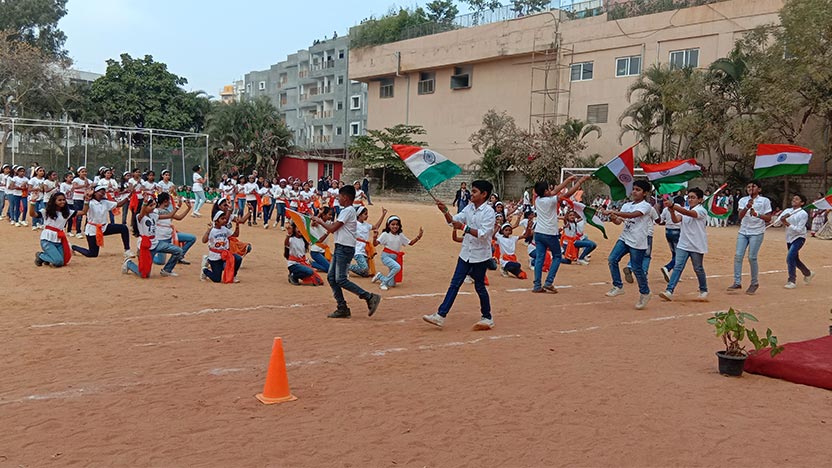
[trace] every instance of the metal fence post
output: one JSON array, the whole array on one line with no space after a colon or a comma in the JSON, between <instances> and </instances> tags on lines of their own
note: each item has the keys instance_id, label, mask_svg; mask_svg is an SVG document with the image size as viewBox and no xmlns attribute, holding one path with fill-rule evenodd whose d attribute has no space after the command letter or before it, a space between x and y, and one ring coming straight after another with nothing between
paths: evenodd
<instances>
[{"instance_id":1,"label":"metal fence post","mask_svg":"<svg viewBox=\"0 0 832 468\"><path fill-rule=\"evenodd\" d=\"M183 170L183 186L187 184L186 175L185 154L184 137L180 137L181 147L182 168Z\"/></svg>"}]
</instances>

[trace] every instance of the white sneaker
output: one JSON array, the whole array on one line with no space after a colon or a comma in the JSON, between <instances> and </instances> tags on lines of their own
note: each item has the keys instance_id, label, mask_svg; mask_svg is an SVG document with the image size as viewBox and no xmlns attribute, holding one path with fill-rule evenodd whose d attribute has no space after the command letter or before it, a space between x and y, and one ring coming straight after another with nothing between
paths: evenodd
<instances>
[{"instance_id":1,"label":"white sneaker","mask_svg":"<svg viewBox=\"0 0 832 468\"><path fill-rule=\"evenodd\" d=\"M282 226L280 227L281 231L285 231L285 226Z\"/></svg>"},{"instance_id":2,"label":"white sneaker","mask_svg":"<svg viewBox=\"0 0 832 468\"><path fill-rule=\"evenodd\" d=\"M381 283L380 288L382 291L386 291L390 288L385 284L382 284Z\"/></svg>"},{"instance_id":3,"label":"white sneaker","mask_svg":"<svg viewBox=\"0 0 832 468\"><path fill-rule=\"evenodd\" d=\"M641 310L645 309L652 296L649 294L641 294L638 302L635 306L636 310Z\"/></svg>"},{"instance_id":4,"label":"white sneaker","mask_svg":"<svg viewBox=\"0 0 832 468\"><path fill-rule=\"evenodd\" d=\"M201 265L201 270L208 269L210 265L209 260L207 255L203 255L202 258Z\"/></svg>"},{"instance_id":5,"label":"white sneaker","mask_svg":"<svg viewBox=\"0 0 832 468\"><path fill-rule=\"evenodd\" d=\"M193 214L193 216L198 217L196 218L202 217L201 213L195 211Z\"/></svg>"},{"instance_id":6,"label":"white sneaker","mask_svg":"<svg viewBox=\"0 0 832 468\"><path fill-rule=\"evenodd\" d=\"M474 324L473 329L475 331L482 331L491 330L494 326L494 321L491 319L482 318L481 320Z\"/></svg>"},{"instance_id":7,"label":"white sneaker","mask_svg":"<svg viewBox=\"0 0 832 468\"><path fill-rule=\"evenodd\" d=\"M21 220L20 225L26 227L24 226L28 226L28 223L26 221L22 221Z\"/></svg>"},{"instance_id":8,"label":"white sneaker","mask_svg":"<svg viewBox=\"0 0 832 468\"><path fill-rule=\"evenodd\" d=\"M80 239L84 239L85 237L86 236L82 233L77 233L76 236L76 238Z\"/></svg>"},{"instance_id":9,"label":"white sneaker","mask_svg":"<svg viewBox=\"0 0 832 468\"><path fill-rule=\"evenodd\" d=\"M240 280L235 276L233 280L233 283L240 283Z\"/></svg>"},{"instance_id":10,"label":"white sneaker","mask_svg":"<svg viewBox=\"0 0 832 468\"><path fill-rule=\"evenodd\" d=\"M122 274L129 274L130 272L129 268L128 267L129 259L125 259L125 260L123 263L122 268L121 270Z\"/></svg>"},{"instance_id":11,"label":"white sneaker","mask_svg":"<svg viewBox=\"0 0 832 468\"><path fill-rule=\"evenodd\" d=\"M613 286L605 295L608 297L613 297L625 294L624 293L623 289Z\"/></svg>"},{"instance_id":12,"label":"white sneaker","mask_svg":"<svg viewBox=\"0 0 832 468\"><path fill-rule=\"evenodd\" d=\"M670 273L669 271L665 266L661 267L661 272L663 277L667 284L670 280Z\"/></svg>"},{"instance_id":13,"label":"white sneaker","mask_svg":"<svg viewBox=\"0 0 832 468\"><path fill-rule=\"evenodd\" d=\"M5 220L6 218L5 216L1 215L0 216L0 221Z\"/></svg>"},{"instance_id":14,"label":"white sneaker","mask_svg":"<svg viewBox=\"0 0 832 468\"><path fill-rule=\"evenodd\" d=\"M200 281L206 281L208 278L206 274L205 274L203 270L201 270L200 273Z\"/></svg>"},{"instance_id":15,"label":"white sneaker","mask_svg":"<svg viewBox=\"0 0 832 468\"><path fill-rule=\"evenodd\" d=\"M583 259L578 259L577 262L577 264L584 266L590 265L589 264L589 262Z\"/></svg>"},{"instance_id":16,"label":"white sneaker","mask_svg":"<svg viewBox=\"0 0 832 468\"><path fill-rule=\"evenodd\" d=\"M31 230L33 231L37 231L38 229L38 227L36 226L32 226Z\"/></svg>"},{"instance_id":17,"label":"white sneaker","mask_svg":"<svg viewBox=\"0 0 832 468\"><path fill-rule=\"evenodd\" d=\"M265 230L269 229L269 226L267 222L265 225L264 223L264 228Z\"/></svg>"},{"instance_id":18,"label":"white sneaker","mask_svg":"<svg viewBox=\"0 0 832 468\"><path fill-rule=\"evenodd\" d=\"M804 283L805 285L809 285L810 284L812 279L815 277L816 273L814 272L809 272L811 273L807 276L804 276Z\"/></svg>"},{"instance_id":19,"label":"white sneaker","mask_svg":"<svg viewBox=\"0 0 832 468\"><path fill-rule=\"evenodd\" d=\"M786 289L794 289L796 288L796 284L792 282L788 282L784 287Z\"/></svg>"},{"instance_id":20,"label":"white sneaker","mask_svg":"<svg viewBox=\"0 0 832 468\"><path fill-rule=\"evenodd\" d=\"M371 283L377 283L381 281L382 275L381 273L376 273L376 275L372 278Z\"/></svg>"},{"instance_id":21,"label":"white sneaker","mask_svg":"<svg viewBox=\"0 0 832 468\"><path fill-rule=\"evenodd\" d=\"M464 282L470 284L474 283L474 279L467 275L464 281Z\"/></svg>"},{"instance_id":22,"label":"white sneaker","mask_svg":"<svg viewBox=\"0 0 832 468\"><path fill-rule=\"evenodd\" d=\"M439 328L442 328L444 323L445 318L436 313L428 315L425 315L422 317L424 321L433 325Z\"/></svg>"},{"instance_id":23,"label":"white sneaker","mask_svg":"<svg viewBox=\"0 0 832 468\"><path fill-rule=\"evenodd\" d=\"M124 257L125 259L134 258L136 257L136 254L130 250L126 250L125 252L124 250Z\"/></svg>"},{"instance_id":24,"label":"white sneaker","mask_svg":"<svg viewBox=\"0 0 832 468\"><path fill-rule=\"evenodd\" d=\"M659 297L664 300L666 301L670 301L674 300L672 298L673 295L672 292L668 291L664 291L660 293L659 292Z\"/></svg>"},{"instance_id":25,"label":"white sneaker","mask_svg":"<svg viewBox=\"0 0 832 468\"><path fill-rule=\"evenodd\" d=\"M700 291L698 295L697 300L701 302L707 302L708 300L708 292L706 291Z\"/></svg>"},{"instance_id":26,"label":"white sneaker","mask_svg":"<svg viewBox=\"0 0 832 468\"><path fill-rule=\"evenodd\" d=\"M178 277L179 275L175 272L170 272L163 270L161 270L160 273L161 276L166 277Z\"/></svg>"},{"instance_id":27,"label":"white sneaker","mask_svg":"<svg viewBox=\"0 0 832 468\"><path fill-rule=\"evenodd\" d=\"M20 227L21 225L21 223L19 222L15 222L13 223L15 227Z\"/></svg>"}]
</instances>

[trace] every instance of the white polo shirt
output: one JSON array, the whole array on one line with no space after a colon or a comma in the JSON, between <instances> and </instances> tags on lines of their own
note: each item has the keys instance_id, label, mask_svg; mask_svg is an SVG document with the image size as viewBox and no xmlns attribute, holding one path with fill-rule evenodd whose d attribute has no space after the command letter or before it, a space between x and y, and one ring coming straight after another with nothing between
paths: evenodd
<instances>
[{"instance_id":1,"label":"white polo shirt","mask_svg":"<svg viewBox=\"0 0 832 468\"><path fill-rule=\"evenodd\" d=\"M473 203L469 203L461 212L453 216L453 220L464 223L472 229L477 231L478 236L474 236L469 233L464 235L461 250L459 256L463 261L471 263L479 263L484 262L492 258L491 243L495 227L495 212L493 208L486 203L481 204L477 209Z\"/></svg>"},{"instance_id":2,"label":"white polo shirt","mask_svg":"<svg viewBox=\"0 0 832 468\"><path fill-rule=\"evenodd\" d=\"M349 207L342 209L336 221L342 222L343 226L334 233L334 240L335 244L340 244L349 247L355 248L356 244L357 220L356 212L354 207Z\"/></svg>"}]
</instances>

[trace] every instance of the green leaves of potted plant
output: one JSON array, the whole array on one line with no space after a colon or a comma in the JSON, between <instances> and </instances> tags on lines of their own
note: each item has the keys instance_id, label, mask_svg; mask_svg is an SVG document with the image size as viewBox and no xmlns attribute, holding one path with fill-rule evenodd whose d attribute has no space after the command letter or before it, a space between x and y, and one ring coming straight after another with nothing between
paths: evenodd
<instances>
[{"instance_id":1,"label":"green leaves of potted plant","mask_svg":"<svg viewBox=\"0 0 832 468\"><path fill-rule=\"evenodd\" d=\"M783 347L778 345L777 337L773 335L771 330L767 328L765 338L760 338L757 331L752 328L746 328L745 321L759 322L757 318L751 314L730 309L726 312L718 312L706 321L715 327L716 336L721 337L726 347L725 351L716 352L719 360L719 374L734 376L741 376L744 366L744 362L748 355L743 342L746 338L755 347L754 352L769 347L772 358L782 351Z\"/></svg>"}]
</instances>

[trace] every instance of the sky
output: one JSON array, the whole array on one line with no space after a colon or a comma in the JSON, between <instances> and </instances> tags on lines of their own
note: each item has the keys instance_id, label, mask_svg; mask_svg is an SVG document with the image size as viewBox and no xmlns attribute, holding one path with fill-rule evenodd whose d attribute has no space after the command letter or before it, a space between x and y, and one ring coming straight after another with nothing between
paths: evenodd
<instances>
[{"instance_id":1,"label":"sky","mask_svg":"<svg viewBox=\"0 0 832 468\"><path fill-rule=\"evenodd\" d=\"M281 0L251 0L242 2L207 0L68 0L68 13L58 24L67 36L65 47L74 61L73 68L99 73L105 73L107 59L118 59L123 52L135 57L153 56L154 60L166 63L169 71L188 79L187 90L203 90L212 96L218 96L222 86L242 78L249 71L266 69L272 64L285 60L287 55L310 46L314 40L332 36L336 30L340 37L366 17L384 15L392 5L411 7L424 4L428 1L364 0L359 1L331 0L303 1Z\"/></svg>"}]
</instances>

